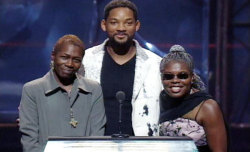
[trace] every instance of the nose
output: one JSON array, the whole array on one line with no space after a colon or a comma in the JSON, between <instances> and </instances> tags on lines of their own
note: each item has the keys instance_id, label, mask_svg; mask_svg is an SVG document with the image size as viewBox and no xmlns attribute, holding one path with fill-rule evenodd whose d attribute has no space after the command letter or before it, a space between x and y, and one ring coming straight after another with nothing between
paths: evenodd
<instances>
[{"instance_id":1,"label":"nose","mask_svg":"<svg viewBox=\"0 0 250 152\"><path fill-rule=\"evenodd\" d=\"M124 24L122 23L121 22L118 26L118 30L120 31L124 31L126 29Z\"/></svg>"},{"instance_id":2,"label":"nose","mask_svg":"<svg viewBox=\"0 0 250 152\"><path fill-rule=\"evenodd\" d=\"M73 61L70 59L68 59L66 63L66 66L71 67L73 67Z\"/></svg>"},{"instance_id":3,"label":"nose","mask_svg":"<svg viewBox=\"0 0 250 152\"><path fill-rule=\"evenodd\" d=\"M172 80L173 83L178 83L180 79L176 76L178 75L174 75L174 78Z\"/></svg>"}]
</instances>

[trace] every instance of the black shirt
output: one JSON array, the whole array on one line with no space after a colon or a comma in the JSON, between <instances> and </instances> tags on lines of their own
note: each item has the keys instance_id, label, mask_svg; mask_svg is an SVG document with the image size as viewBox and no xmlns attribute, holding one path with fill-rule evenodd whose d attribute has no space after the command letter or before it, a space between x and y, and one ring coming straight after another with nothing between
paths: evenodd
<instances>
[{"instance_id":1,"label":"black shirt","mask_svg":"<svg viewBox=\"0 0 250 152\"><path fill-rule=\"evenodd\" d=\"M135 65L136 59L135 55L131 60L122 65L117 64L112 58L107 51L105 51L102 68L101 73L101 84L103 92L105 109L107 120L105 132L105 135L119 134L119 103L116 98L116 94L119 90L124 92L126 96L125 101L123 101L122 112L121 121L122 119L121 128L121 133L124 134L134 135L132 125L131 115L132 113L132 108L131 101L132 97L134 80L135 70Z\"/></svg>"}]
</instances>

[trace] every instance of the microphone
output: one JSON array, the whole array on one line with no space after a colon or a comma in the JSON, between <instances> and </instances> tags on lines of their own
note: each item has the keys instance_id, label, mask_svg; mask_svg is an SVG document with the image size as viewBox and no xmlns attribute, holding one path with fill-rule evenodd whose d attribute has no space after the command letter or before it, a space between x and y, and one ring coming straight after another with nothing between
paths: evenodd
<instances>
[{"instance_id":1,"label":"microphone","mask_svg":"<svg viewBox=\"0 0 250 152\"><path fill-rule=\"evenodd\" d=\"M116 98L121 105L122 103L125 99L125 93L122 91L118 91L116 94Z\"/></svg>"},{"instance_id":2,"label":"microphone","mask_svg":"<svg viewBox=\"0 0 250 152\"><path fill-rule=\"evenodd\" d=\"M122 109L123 101L124 101L126 96L124 92L122 91L118 91L116 94L116 98L119 103L119 118L118 123L119 121L119 127L118 125L119 129L119 134L114 134L110 137L117 138L126 138L130 136L127 134L122 134L121 128L122 122Z\"/></svg>"}]
</instances>

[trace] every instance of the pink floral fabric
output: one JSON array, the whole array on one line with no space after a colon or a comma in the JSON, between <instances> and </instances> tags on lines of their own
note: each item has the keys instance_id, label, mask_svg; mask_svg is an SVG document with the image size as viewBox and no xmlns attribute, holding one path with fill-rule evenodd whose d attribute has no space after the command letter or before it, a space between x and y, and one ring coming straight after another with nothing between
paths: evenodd
<instances>
[{"instance_id":1,"label":"pink floral fabric","mask_svg":"<svg viewBox=\"0 0 250 152\"><path fill-rule=\"evenodd\" d=\"M177 118L177 119L169 121L164 122L160 124L160 135L163 136L169 136L174 137L187 136L193 139L196 145L198 146L202 146L207 145L206 135L203 127L193 120L182 118Z\"/></svg>"}]
</instances>

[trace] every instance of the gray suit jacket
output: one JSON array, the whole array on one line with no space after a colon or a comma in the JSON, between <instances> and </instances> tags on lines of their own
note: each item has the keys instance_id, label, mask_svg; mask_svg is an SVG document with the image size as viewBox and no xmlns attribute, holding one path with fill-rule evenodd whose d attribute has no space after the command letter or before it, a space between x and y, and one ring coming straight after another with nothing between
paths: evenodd
<instances>
[{"instance_id":1,"label":"gray suit jacket","mask_svg":"<svg viewBox=\"0 0 250 152\"><path fill-rule=\"evenodd\" d=\"M101 87L97 82L86 79L79 75L74 82L70 96L59 86L54 77L54 73L50 71L43 77L39 79L26 83L23 88L22 99L21 99L19 116L20 118L20 130L22 134L21 141L24 152L36 152L43 151L49 136L100 136L104 134L104 127L106 120L105 112ZM71 119L70 108L72 108L74 117L78 122L76 129L69 124Z\"/></svg>"}]
</instances>

